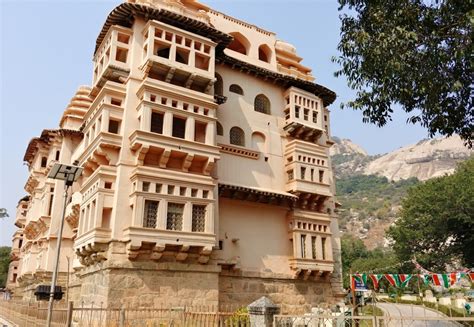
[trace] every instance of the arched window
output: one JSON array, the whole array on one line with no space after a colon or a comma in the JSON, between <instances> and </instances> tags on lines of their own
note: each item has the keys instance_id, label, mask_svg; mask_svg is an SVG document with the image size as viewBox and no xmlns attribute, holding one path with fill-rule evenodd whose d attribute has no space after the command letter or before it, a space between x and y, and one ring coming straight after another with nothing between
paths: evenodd
<instances>
[{"instance_id":1,"label":"arched window","mask_svg":"<svg viewBox=\"0 0 474 327\"><path fill-rule=\"evenodd\" d=\"M270 63L271 59L272 53L271 49L265 44L263 44L259 46L259 60L269 63Z\"/></svg>"},{"instance_id":2,"label":"arched window","mask_svg":"<svg viewBox=\"0 0 474 327\"><path fill-rule=\"evenodd\" d=\"M229 88L229 91L237 94L242 95L244 94L243 90L240 86L236 84L232 84Z\"/></svg>"},{"instance_id":3,"label":"arched window","mask_svg":"<svg viewBox=\"0 0 474 327\"><path fill-rule=\"evenodd\" d=\"M241 146L245 146L245 134L243 130L241 128L237 127L232 127L230 130L230 144Z\"/></svg>"},{"instance_id":4,"label":"arched window","mask_svg":"<svg viewBox=\"0 0 474 327\"><path fill-rule=\"evenodd\" d=\"M230 35L234 38L233 40L228 47L230 49L236 52L246 55L248 54L248 50L250 46L250 42L241 34L237 32L230 33Z\"/></svg>"},{"instance_id":5,"label":"arched window","mask_svg":"<svg viewBox=\"0 0 474 327\"><path fill-rule=\"evenodd\" d=\"M269 99L264 95L262 94L258 94L260 95L257 95L254 101L254 109L255 111L267 114L270 114L270 107L271 107Z\"/></svg>"},{"instance_id":6,"label":"arched window","mask_svg":"<svg viewBox=\"0 0 474 327\"><path fill-rule=\"evenodd\" d=\"M223 128L222 126L218 121L216 126L217 131L217 135L222 136L223 136Z\"/></svg>"},{"instance_id":7,"label":"arched window","mask_svg":"<svg viewBox=\"0 0 474 327\"><path fill-rule=\"evenodd\" d=\"M216 76L216 81L214 85L215 96L216 95L218 95L222 96L223 94L223 82L222 77L218 74L216 72L215 78Z\"/></svg>"}]
</instances>

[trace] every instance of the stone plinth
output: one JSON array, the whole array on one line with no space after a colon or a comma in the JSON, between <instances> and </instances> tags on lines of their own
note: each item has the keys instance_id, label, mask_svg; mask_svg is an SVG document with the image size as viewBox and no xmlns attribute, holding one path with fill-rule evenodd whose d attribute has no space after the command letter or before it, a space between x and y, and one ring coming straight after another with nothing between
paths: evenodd
<instances>
[{"instance_id":1,"label":"stone plinth","mask_svg":"<svg viewBox=\"0 0 474 327\"><path fill-rule=\"evenodd\" d=\"M251 327L271 327L273 324L273 319L274 315L279 314L280 308L276 305L269 299L266 297L262 297L247 306L250 318Z\"/></svg>"},{"instance_id":2,"label":"stone plinth","mask_svg":"<svg viewBox=\"0 0 474 327\"><path fill-rule=\"evenodd\" d=\"M450 297L441 297L443 298L439 298L439 304L442 305L449 306L453 303L452 302Z\"/></svg>"}]
</instances>

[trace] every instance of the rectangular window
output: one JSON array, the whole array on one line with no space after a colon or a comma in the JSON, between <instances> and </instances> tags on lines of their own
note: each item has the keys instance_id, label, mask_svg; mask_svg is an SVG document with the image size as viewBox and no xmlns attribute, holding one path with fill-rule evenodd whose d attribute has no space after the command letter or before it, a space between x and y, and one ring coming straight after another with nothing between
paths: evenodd
<instances>
[{"instance_id":1,"label":"rectangular window","mask_svg":"<svg viewBox=\"0 0 474 327\"><path fill-rule=\"evenodd\" d=\"M192 210L192 231L195 232L204 232L205 230L205 224L206 206L204 205L193 205Z\"/></svg>"},{"instance_id":2,"label":"rectangular window","mask_svg":"<svg viewBox=\"0 0 474 327\"><path fill-rule=\"evenodd\" d=\"M319 170L319 182L322 183L323 183L324 177L324 172L323 170Z\"/></svg>"},{"instance_id":3,"label":"rectangular window","mask_svg":"<svg viewBox=\"0 0 474 327\"><path fill-rule=\"evenodd\" d=\"M317 112L315 111L312 112L312 117L313 123L317 123Z\"/></svg>"},{"instance_id":4,"label":"rectangular window","mask_svg":"<svg viewBox=\"0 0 474 327\"><path fill-rule=\"evenodd\" d=\"M54 196L52 193L50 196L48 210L48 216L51 216L52 211L52 207L54 198Z\"/></svg>"},{"instance_id":5,"label":"rectangular window","mask_svg":"<svg viewBox=\"0 0 474 327\"><path fill-rule=\"evenodd\" d=\"M157 193L161 193L162 189L162 184L157 183L155 186L155 192Z\"/></svg>"},{"instance_id":6,"label":"rectangular window","mask_svg":"<svg viewBox=\"0 0 474 327\"><path fill-rule=\"evenodd\" d=\"M299 118L300 114L300 108L299 106L295 106L295 118Z\"/></svg>"},{"instance_id":7,"label":"rectangular window","mask_svg":"<svg viewBox=\"0 0 474 327\"><path fill-rule=\"evenodd\" d=\"M304 235L301 235L301 258L306 258L306 235L302 234Z\"/></svg>"},{"instance_id":8,"label":"rectangular window","mask_svg":"<svg viewBox=\"0 0 474 327\"><path fill-rule=\"evenodd\" d=\"M316 259L316 237L314 236L311 237L312 251L312 258L315 259Z\"/></svg>"},{"instance_id":9,"label":"rectangular window","mask_svg":"<svg viewBox=\"0 0 474 327\"><path fill-rule=\"evenodd\" d=\"M174 230L178 231L182 230L183 218L184 204L170 203L168 203L167 220L167 230Z\"/></svg>"},{"instance_id":10,"label":"rectangular window","mask_svg":"<svg viewBox=\"0 0 474 327\"><path fill-rule=\"evenodd\" d=\"M153 112L151 116L151 122L150 131L156 133L162 134L163 132L163 127L164 115L161 113L159 113Z\"/></svg>"},{"instance_id":11,"label":"rectangular window","mask_svg":"<svg viewBox=\"0 0 474 327\"><path fill-rule=\"evenodd\" d=\"M109 122L108 132L111 133L115 134L119 134L119 121L110 119Z\"/></svg>"},{"instance_id":12,"label":"rectangular window","mask_svg":"<svg viewBox=\"0 0 474 327\"><path fill-rule=\"evenodd\" d=\"M325 238L322 238L322 259L325 260L326 260L326 244L327 238L323 237Z\"/></svg>"},{"instance_id":13,"label":"rectangular window","mask_svg":"<svg viewBox=\"0 0 474 327\"><path fill-rule=\"evenodd\" d=\"M173 126L172 135L173 137L184 138L185 136L185 130L186 120L182 118L177 117L173 117Z\"/></svg>"},{"instance_id":14,"label":"rectangular window","mask_svg":"<svg viewBox=\"0 0 474 327\"><path fill-rule=\"evenodd\" d=\"M156 228L158 209L159 202L157 201L145 200L144 216L143 223L143 227L150 228Z\"/></svg>"},{"instance_id":15,"label":"rectangular window","mask_svg":"<svg viewBox=\"0 0 474 327\"><path fill-rule=\"evenodd\" d=\"M143 182L142 187L143 192L147 192L149 191L150 183L148 182Z\"/></svg>"},{"instance_id":16,"label":"rectangular window","mask_svg":"<svg viewBox=\"0 0 474 327\"><path fill-rule=\"evenodd\" d=\"M301 167L301 179L305 180L303 179L305 179L306 168L305 167Z\"/></svg>"},{"instance_id":17,"label":"rectangular window","mask_svg":"<svg viewBox=\"0 0 474 327\"><path fill-rule=\"evenodd\" d=\"M43 168L47 166L47 157L42 157L41 160L41 167Z\"/></svg>"},{"instance_id":18,"label":"rectangular window","mask_svg":"<svg viewBox=\"0 0 474 327\"><path fill-rule=\"evenodd\" d=\"M288 170L290 171L287 171L288 180L290 181L294 179L294 175L293 170Z\"/></svg>"},{"instance_id":19,"label":"rectangular window","mask_svg":"<svg viewBox=\"0 0 474 327\"><path fill-rule=\"evenodd\" d=\"M309 110L308 109L304 109L304 120L306 120L306 122L309 118Z\"/></svg>"},{"instance_id":20,"label":"rectangular window","mask_svg":"<svg viewBox=\"0 0 474 327\"><path fill-rule=\"evenodd\" d=\"M310 172L310 175L311 181L314 181L314 169L312 168Z\"/></svg>"}]
</instances>

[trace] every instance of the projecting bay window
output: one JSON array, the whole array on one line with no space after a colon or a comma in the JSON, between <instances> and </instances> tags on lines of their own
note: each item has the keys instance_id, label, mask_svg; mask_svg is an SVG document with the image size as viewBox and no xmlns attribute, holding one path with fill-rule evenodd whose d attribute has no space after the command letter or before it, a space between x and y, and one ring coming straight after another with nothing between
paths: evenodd
<instances>
[{"instance_id":1,"label":"projecting bay window","mask_svg":"<svg viewBox=\"0 0 474 327\"><path fill-rule=\"evenodd\" d=\"M158 209L159 201L145 200L144 216L143 223L143 227L150 228L156 228L158 213Z\"/></svg>"},{"instance_id":2,"label":"projecting bay window","mask_svg":"<svg viewBox=\"0 0 474 327\"><path fill-rule=\"evenodd\" d=\"M168 203L167 220L166 229L169 230L181 231L183 226L183 222L184 204L172 203Z\"/></svg>"}]
</instances>

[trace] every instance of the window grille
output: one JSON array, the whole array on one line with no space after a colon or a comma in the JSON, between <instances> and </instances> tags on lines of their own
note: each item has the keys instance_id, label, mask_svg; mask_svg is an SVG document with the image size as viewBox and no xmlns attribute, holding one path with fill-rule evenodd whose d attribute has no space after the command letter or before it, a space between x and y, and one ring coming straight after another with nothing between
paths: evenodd
<instances>
[{"instance_id":1,"label":"window grille","mask_svg":"<svg viewBox=\"0 0 474 327\"><path fill-rule=\"evenodd\" d=\"M316 259L316 237L313 236L311 239L312 247L312 258L315 259Z\"/></svg>"},{"instance_id":2,"label":"window grille","mask_svg":"<svg viewBox=\"0 0 474 327\"><path fill-rule=\"evenodd\" d=\"M306 258L306 235L302 234L304 235L301 235L301 240L300 238L301 244L301 258Z\"/></svg>"},{"instance_id":3,"label":"window grille","mask_svg":"<svg viewBox=\"0 0 474 327\"><path fill-rule=\"evenodd\" d=\"M150 131L156 133L162 134L163 132L163 126L164 116L162 113L152 112L151 117L151 122Z\"/></svg>"},{"instance_id":4,"label":"window grille","mask_svg":"<svg viewBox=\"0 0 474 327\"><path fill-rule=\"evenodd\" d=\"M322 259L325 260L326 260L326 242L327 238L322 238Z\"/></svg>"},{"instance_id":5,"label":"window grille","mask_svg":"<svg viewBox=\"0 0 474 327\"><path fill-rule=\"evenodd\" d=\"M256 97L254 101L254 110L265 114L270 114L270 102L268 98L265 95L261 94L257 96Z\"/></svg>"},{"instance_id":6,"label":"window grille","mask_svg":"<svg viewBox=\"0 0 474 327\"><path fill-rule=\"evenodd\" d=\"M167 222L167 230L175 230L179 231L182 230L183 217L184 205L182 204L172 203L168 203Z\"/></svg>"},{"instance_id":7,"label":"window grille","mask_svg":"<svg viewBox=\"0 0 474 327\"><path fill-rule=\"evenodd\" d=\"M204 205L193 205L192 212L192 231L195 232L204 232L205 230L205 224L206 206Z\"/></svg>"},{"instance_id":8,"label":"window grille","mask_svg":"<svg viewBox=\"0 0 474 327\"><path fill-rule=\"evenodd\" d=\"M230 144L242 146L245 146L245 136L244 132L241 128L237 127L232 127L230 131Z\"/></svg>"},{"instance_id":9,"label":"window grille","mask_svg":"<svg viewBox=\"0 0 474 327\"><path fill-rule=\"evenodd\" d=\"M178 117L173 117L173 128L172 135L173 137L184 138L185 136L185 130L186 120Z\"/></svg>"},{"instance_id":10,"label":"window grille","mask_svg":"<svg viewBox=\"0 0 474 327\"><path fill-rule=\"evenodd\" d=\"M143 223L143 227L150 228L156 228L157 216L158 210L158 206L159 202L157 201L145 200L144 218Z\"/></svg>"},{"instance_id":11,"label":"window grille","mask_svg":"<svg viewBox=\"0 0 474 327\"><path fill-rule=\"evenodd\" d=\"M242 95L244 94L243 90L240 86L236 84L232 84L229 88L229 91L237 94Z\"/></svg>"},{"instance_id":12,"label":"window grille","mask_svg":"<svg viewBox=\"0 0 474 327\"><path fill-rule=\"evenodd\" d=\"M294 175L293 170L289 170L288 172L287 170L288 180L290 181L294 179Z\"/></svg>"}]
</instances>

